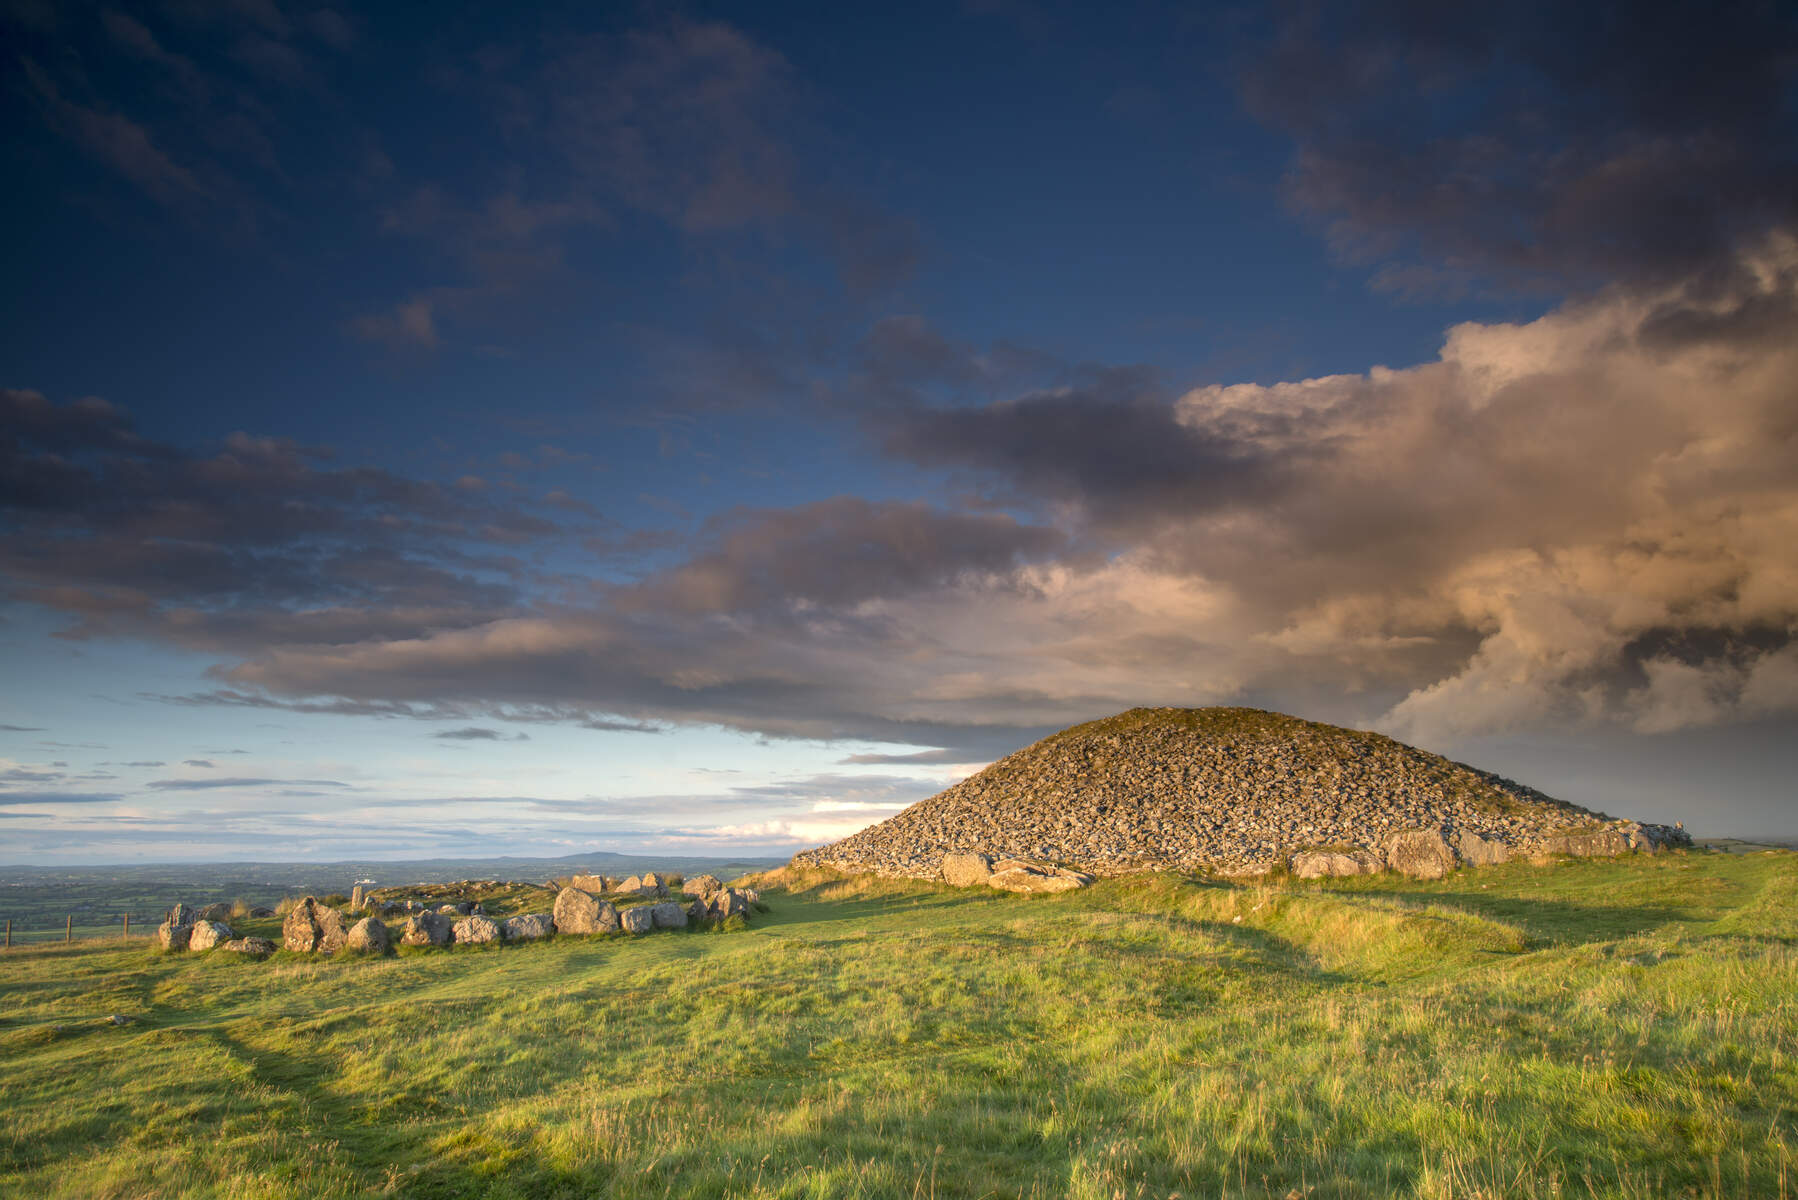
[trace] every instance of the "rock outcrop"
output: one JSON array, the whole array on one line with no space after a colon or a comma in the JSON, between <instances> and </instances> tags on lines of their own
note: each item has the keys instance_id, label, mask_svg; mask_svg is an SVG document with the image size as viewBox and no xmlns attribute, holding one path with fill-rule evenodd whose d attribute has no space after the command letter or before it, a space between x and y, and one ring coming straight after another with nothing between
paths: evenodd
<instances>
[{"instance_id":1,"label":"rock outcrop","mask_svg":"<svg viewBox=\"0 0 1798 1200\"><path fill-rule=\"evenodd\" d=\"M188 949L197 952L208 950L230 941L234 938L234 933L229 927L220 922L212 920L202 920L195 923L191 930L188 942Z\"/></svg>"},{"instance_id":2,"label":"rock outcrop","mask_svg":"<svg viewBox=\"0 0 1798 1200\"><path fill-rule=\"evenodd\" d=\"M345 944L348 949L366 953L385 954L390 950L390 933L384 922L374 917L365 917L352 926L346 936Z\"/></svg>"},{"instance_id":3,"label":"rock outcrop","mask_svg":"<svg viewBox=\"0 0 1798 1200\"><path fill-rule=\"evenodd\" d=\"M325 905L312 896L306 896L289 912L283 923L283 944L288 951L303 952L333 953L344 946L347 933L341 915L335 909Z\"/></svg>"},{"instance_id":4,"label":"rock outcrop","mask_svg":"<svg viewBox=\"0 0 1798 1200\"><path fill-rule=\"evenodd\" d=\"M553 910L553 920L557 932L565 934L591 934L615 932L620 926L619 912L613 905L583 890L571 886L558 893Z\"/></svg>"},{"instance_id":5,"label":"rock outcrop","mask_svg":"<svg viewBox=\"0 0 1798 1200\"><path fill-rule=\"evenodd\" d=\"M434 912L418 912L408 918L401 932L400 945L417 947L434 946L440 947L451 944L453 933L453 922L447 916Z\"/></svg>"},{"instance_id":6,"label":"rock outcrop","mask_svg":"<svg viewBox=\"0 0 1798 1200\"><path fill-rule=\"evenodd\" d=\"M159 948L165 951L182 951L188 949L193 929L192 923L178 924L171 921L166 921L158 927L155 935ZM177 910L184 908L184 905L176 905Z\"/></svg>"},{"instance_id":7,"label":"rock outcrop","mask_svg":"<svg viewBox=\"0 0 1798 1200\"><path fill-rule=\"evenodd\" d=\"M1140 709L1070 728L1002 759L976 775L856 835L795 856L794 863L899 877L945 879L951 864L970 879L978 874L968 856L1053 863L1099 876L1163 869L1256 875L1307 853L1345 855L1359 866L1372 854L1382 861L1397 834L1433 830L1454 866L1463 833L1500 849L1475 850L1493 857L1553 852L1596 853L1640 827L1642 843L1688 844L1682 830L1620 823L1496 776L1378 735L1251 709L1222 707L1199 709ZM1441 851L1405 844L1400 857L1420 869L1443 860ZM1307 868L1346 869L1342 862L1307 859Z\"/></svg>"},{"instance_id":8,"label":"rock outcrop","mask_svg":"<svg viewBox=\"0 0 1798 1200\"><path fill-rule=\"evenodd\" d=\"M517 914L506 919L502 926L504 937L508 940L533 940L550 936L555 930L552 915L548 913Z\"/></svg>"},{"instance_id":9,"label":"rock outcrop","mask_svg":"<svg viewBox=\"0 0 1798 1200\"><path fill-rule=\"evenodd\" d=\"M486 916L476 914L467 916L455 923L453 931L455 944L484 944L500 941L502 934L499 924Z\"/></svg>"},{"instance_id":10,"label":"rock outcrop","mask_svg":"<svg viewBox=\"0 0 1798 1200\"><path fill-rule=\"evenodd\" d=\"M724 885L714 876L707 873L683 880L681 890L684 895L698 897L708 897L722 889Z\"/></svg>"}]
</instances>

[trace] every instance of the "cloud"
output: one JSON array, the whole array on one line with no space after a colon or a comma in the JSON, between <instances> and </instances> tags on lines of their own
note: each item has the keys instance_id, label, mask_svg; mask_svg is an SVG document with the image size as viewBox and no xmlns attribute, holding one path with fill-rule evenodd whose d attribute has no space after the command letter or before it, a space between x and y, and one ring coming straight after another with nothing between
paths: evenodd
<instances>
[{"instance_id":1,"label":"cloud","mask_svg":"<svg viewBox=\"0 0 1798 1200\"><path fill-rule=\"evenodd\" d=\"M119 794L40 791L6 791L0 791L0 807L36 806L43 805L114 803L122 800Z\"/></svg>"},{"instance_id":2,"label":"cloud","mask_svg":"<svg viewBox=\"0 0 1798 1200\"><path fill-rule=\"evenodd\" d=\"M216 767L214 763L208 760L200 759L189 759L183 761L183 765L199 768L211 768Z\"/></svg>"},{"instance_id":3,"label":"cloud","mask_svg":"<svg viewBox=\"0 0 1798 1200\"><path fill-rule=\"evenodd\" d=\"M529 740L529 735L522 732L507 734L496 730L480 727L471 726L457 729L439 731L432 735L438 739L465 741L522 741Z\"/></svg>"},{"instance_id":4,"label":"cloud","mask_svg":"<svg viewBox=\"0 0 1798 1200\"><path fill-rule=\"evenodd\" d=\"M39 732L44 731L43 727L34 727L11 724L0 724L0 732Z\"/></svg>"},{"instance_id":5,"label":"cloud","mask_svg":"<svg viewBox=\"0 0 1798 1200\"><path fill-rule=\"evenodd\" d=\"M1667 283L1730 264L1731 256L1775 230L1798 224L1798 114L1792 103L1794 39L1790 20L1776 4L1744 4L1703 12L1670 0L1586 6L1574 21L1559 7L1538 2L1433 12L1425 22L1412 7L1371 0L1348 5L1295 4L1287 8L1274 38L1243 72L1243 96L1253 112L1293 137L1296 146L1286 185L1295 204L1324 222L1334 246L1354 260L1386 263L1375 286L1451 293L1482 277L1513 284Z\"/></svg>"},{"instance_id":6,"label":"cloud","mask_svg":"<svg viewBox=\"0 0 1798 1200\"><path fill-rule=\"evenodd\" d=\"M155 791L190 791L224 789L243 789L281 785L300 785L338 789L351 789L353 785L334 780L253 778L245 777L223 777L200 779L162 779L149 781L143 786Z\"/></svg>"}]
</instances>

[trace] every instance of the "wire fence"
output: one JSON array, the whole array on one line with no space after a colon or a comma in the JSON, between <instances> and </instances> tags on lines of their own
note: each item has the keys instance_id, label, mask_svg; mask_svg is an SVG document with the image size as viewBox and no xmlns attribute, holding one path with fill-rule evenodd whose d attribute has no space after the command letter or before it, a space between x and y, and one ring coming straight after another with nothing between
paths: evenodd
<instances>
[{"instance_id":1,"label":"wire fence","mask_svg":"<svg viewBox=\"0 0 1798 1200\"><path fill-rule=\"evenodd\" d=\"M153 938L163 914L129 912L106 914L66 914L59 920L41 916L0 919L0 949L57 943L71 943L79 941L141 941Z\"/></svg>"}]
</instances>

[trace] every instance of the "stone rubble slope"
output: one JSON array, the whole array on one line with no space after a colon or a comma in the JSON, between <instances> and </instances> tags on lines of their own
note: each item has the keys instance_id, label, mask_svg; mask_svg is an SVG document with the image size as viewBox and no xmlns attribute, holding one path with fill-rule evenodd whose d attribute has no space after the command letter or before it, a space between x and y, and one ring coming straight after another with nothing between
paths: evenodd
<instances>
[{"instance_id":1,"label":"stone rubble slope","mask_svg":"<svg viewBox=\"0 0 1798 1200\"><path fill-rule=\"evenodd\" d=\"M1163 868L1249 875L1288 865L1314 874L1351 874L1379 868L1395 836L1410 831L1429 831L1465 862L1553 852L1596 854L1690 842L1680 830L1615 821L1519 784L1379 735L1247 708L1141 708L1065 730L1010 755L949 789L851 837L795 856L794 865L942 880L944 855L970 854L1051 864L1101 876Z\"/></svg>"}]
</instances>

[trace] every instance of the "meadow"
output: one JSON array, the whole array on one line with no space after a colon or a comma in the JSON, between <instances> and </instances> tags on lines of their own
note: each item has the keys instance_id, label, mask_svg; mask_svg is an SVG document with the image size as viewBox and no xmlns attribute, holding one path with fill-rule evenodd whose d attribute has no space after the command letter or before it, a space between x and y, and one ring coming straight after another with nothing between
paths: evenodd
<instances>
[{"instance_id":1,"label":"meadow","mask_svg":"<svg viewBox=\"0 0 1798 1200\"><path fill-rule=\"evenodd\" d=\"M164 955L107 941L16 948L0 958L0 1194L39 1197L1203 1197L1783 1197L1792 1192L1798 1088L1798 855L1781 851L1507 865L1423 883L1391 877L1239 884L1166 875L1104 881L1086 891L1032 897L822 874L767 875L750 929L403 952L388 959Z\"/></svg>"}]
</instances>

